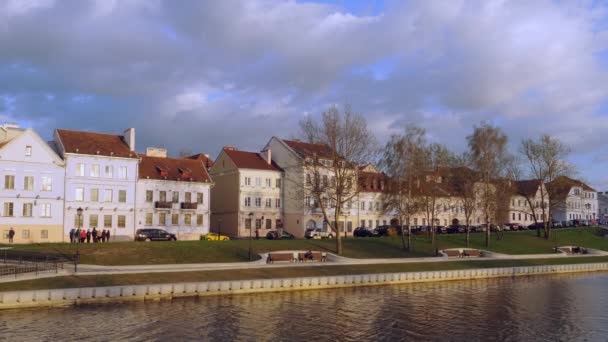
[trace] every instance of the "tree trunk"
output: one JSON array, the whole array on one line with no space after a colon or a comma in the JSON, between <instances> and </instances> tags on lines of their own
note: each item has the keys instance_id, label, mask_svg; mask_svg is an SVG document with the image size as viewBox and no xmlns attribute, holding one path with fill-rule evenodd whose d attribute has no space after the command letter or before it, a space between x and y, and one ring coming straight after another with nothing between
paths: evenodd
<instances>
[{"instance_id":1,"label":"tree trunk","mask_svg":"<svg viewBox=\"0 0 608 342\"><path fill-rule=\"evenodd\" d=\"M406 248L405 239L405 238L403 230L403 219L402 221L400 217L400 221L399 223L401 227L401 234L402 246L405 251L409 251L409 243L408 241L408 245Z\"/></svg>"},{"instance_id":2,"label":"tree trunk","mask_svg":"<svg viewBox=\"0 0 608 342\"><path fill-rule=\"evenodd\" d=\"M470 226L467 222L466 231L466 247L469 248L470 246Z\"/></svg>"},{"instance_id":3,"label":"tree trunk","mask_svg":"<svg viewBox=\"0 0 608 342\"><path fill-rule=\"evenodd\" d=\"M342 256L343 252L343 249L341 236L338 231L338 233L336 235L336 246L337 254L340 256Z\"/></svg>"},{"instance_id":4,"label":"tree trunk","mask_svg":"<svg viewBox=\"0 0 608 342\"><path fill-rule=\"evenodd\" d=\"M490 245L490 238L491 228L491 224L488 217L486 217L486 226L487 224L486 231L485 242L485 246L487 249Z\"/></svg>"},{"instance_id":5,"label":"tree trunk","mask_svg":"<svg viewBox=\"0 0 608 342\"><path fill-rule=\"evenodd\" d=\"M408 223L407 228L408 226L408 251L410 252L412 251L412 247L410 246L412 246L411 231L411 227Z\"/></svg>"}]
</instances>

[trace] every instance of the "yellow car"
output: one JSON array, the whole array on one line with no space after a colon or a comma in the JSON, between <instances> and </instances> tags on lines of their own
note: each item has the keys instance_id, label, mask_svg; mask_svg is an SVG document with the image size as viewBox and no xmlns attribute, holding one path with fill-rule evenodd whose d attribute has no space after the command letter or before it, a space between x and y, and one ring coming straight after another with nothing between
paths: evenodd
<instances>
[{"instance_id":1,"label":"yellow car","mask_svg":"<svg viewBox=\"0 0 608 342\"><path fill-rule=\"evenodd\" d=\"M205 240L210 241L226 241L231 239L227 236L215 233L209 233L205 235Z\"/></svg>"}]
</instances>

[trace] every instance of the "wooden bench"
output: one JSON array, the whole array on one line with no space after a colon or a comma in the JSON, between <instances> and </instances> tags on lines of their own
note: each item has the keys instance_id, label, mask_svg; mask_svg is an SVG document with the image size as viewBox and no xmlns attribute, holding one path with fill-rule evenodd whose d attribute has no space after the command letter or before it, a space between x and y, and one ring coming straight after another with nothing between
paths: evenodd
<instances>
[{"instance_id":1,"label":"wooden bench","mask_svg":"<svg viewBox=\"0 0 608 342\"><path fill-rule=\"evenodd\" d=\"M307 261L316 262L325 262L326 260L326 256L322 255L324 254L320 252L312 252L312 258L305 258L305 254L307 253L299 253L298 256L298 261L303 262L309 262Z\"/></svg>"},{"instance_id":2,"label":"wooden bench","mask_svg":"<svg viewBox=\"0 0 608 342\"><path fill-rule=\"evenodd\" d=\"M292 253L269 253L268 256L266 263L283 262L297 262L297 260L294 260L294 254Z\"/></svg>"},{"instance_id":3,"label":"wooden bench","mask_svg":"<svg viewBox=\"0 0 608 342\"><path fill-rule=\"evenodd\" d=\"M462 256L459 250L444 250L444 253L449 257L460 257Z\"/></svg>"},{"instance_id":4,"label":"wooden bench","mask_svg":"<svg viewBox=\"0 0 608 342\"><path fill-rule=\"evenodd\" d=\"M463 257L481 257L482 255L481 251L476 249L466 249L464 250L463 251Z\"/></svg>"}]
</instances>

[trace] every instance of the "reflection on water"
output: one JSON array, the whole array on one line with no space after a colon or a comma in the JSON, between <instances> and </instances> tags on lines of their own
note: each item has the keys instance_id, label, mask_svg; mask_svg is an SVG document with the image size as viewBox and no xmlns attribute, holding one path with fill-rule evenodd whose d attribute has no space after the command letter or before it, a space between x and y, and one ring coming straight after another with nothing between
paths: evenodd
<instances>
[{"instance_id":1,"label":"reflection on water","mask_svg":"<svg viewBox=\"0 0 608 342\"><path fill-rule=\"evenodd\" d=\"M151 340L280 341L390 341L398 340L419 341L561 341L606 341L608 337L608 273L468 281L281 293L181 299L177 300L113 305L88 305L79 307L5 311L0 313L0 339L13 341L56 341L60 340L129 341Z\"/></svg>"}]
</instances>

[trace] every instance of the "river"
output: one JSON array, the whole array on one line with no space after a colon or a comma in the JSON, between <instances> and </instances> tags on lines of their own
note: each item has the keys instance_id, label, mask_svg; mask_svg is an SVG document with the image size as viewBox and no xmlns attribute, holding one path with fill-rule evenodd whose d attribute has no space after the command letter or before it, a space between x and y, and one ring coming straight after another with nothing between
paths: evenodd
<instances>
[{"instance_id":1,"label":"river","mask_svg":"<svg viewBox=\"0 0 608 342\"><path fill-rule=\"evenodd\" d=\"M51 341L74 340L109 341L171 341L194 340L223 341L584 341L608 341L608 273L589 274L524 277L517 278L336 289L327 290L195 298L121 304L86 305L77 307L11 310L0 312L0 339L10 341Z\"/></svg>"}]
</instances>

